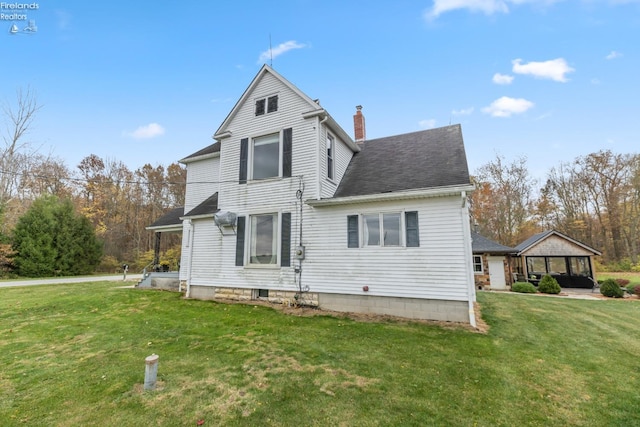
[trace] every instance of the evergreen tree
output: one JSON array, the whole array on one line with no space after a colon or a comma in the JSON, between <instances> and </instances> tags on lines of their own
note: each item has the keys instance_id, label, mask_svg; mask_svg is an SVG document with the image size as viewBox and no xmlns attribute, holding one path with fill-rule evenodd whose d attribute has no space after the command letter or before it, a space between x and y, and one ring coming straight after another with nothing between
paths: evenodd
<instances>
[{"instance_id":1,"label":"evergreen tree","mask_svg":"<svg viewBox=\"0 0 640 427\"><path fill-rule=\"evenodd\" d=\"M17 273L21 276L34 277L44 277L58 275L76 275L92 273L100 261L102 254L102 248L88 219L75 213L72 203L67 200L62 201L53 196L45 196L36 200L27 212L19 220L13 234L13 249L15 253L13 262Z\"/></svg>"}]
</instances>

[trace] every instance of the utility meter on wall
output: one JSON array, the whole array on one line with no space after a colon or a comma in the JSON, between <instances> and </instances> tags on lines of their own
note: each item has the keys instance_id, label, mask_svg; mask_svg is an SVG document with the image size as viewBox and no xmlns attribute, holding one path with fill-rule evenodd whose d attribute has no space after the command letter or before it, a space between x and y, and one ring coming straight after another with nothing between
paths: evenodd
<instances>
[{"instance_id":1,"label":"utility meter on wall","mask_svg":"<svg viewBox=\"0 0 640 427\"><path fill-rule=\"evenodd\" d=\"M305 247L303 246L298 246L295 251L295 258L299 260L304 260L305 256Z\"/></svg>"}]
</instances>

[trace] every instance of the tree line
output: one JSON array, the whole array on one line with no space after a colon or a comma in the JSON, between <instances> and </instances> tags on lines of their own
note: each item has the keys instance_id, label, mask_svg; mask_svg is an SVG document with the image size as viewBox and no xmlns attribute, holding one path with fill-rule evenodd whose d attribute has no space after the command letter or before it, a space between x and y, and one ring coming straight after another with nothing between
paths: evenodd
<instances>
[{"instance_id":1,"label":"tree line","mask_svg":"<svg viewBox=\"0 0 640 427\"><path fill-rule=\"evenodd\" d=\"M170 209L184 204L186 169L176 162L167 166L146 164L133 171L119 160L101 158L93 154L86 157L72 169L62 160L42 153L27 137L40 107L32 90L17 90L16 102L3 104L0 118L4 125L0 150L0 264L5 271L10 268L16 251L16 227L34 205L43 212L67 212L63 206L72 206L74 213L87 219L102 247L101 270L113 272L123 263L142 268L147 263L151 261L154 244L154 234L145 228ZM168 235L163 237L163 253L168 251L172 263L176 263L179 258L180 235ZM59 203L46 198L55 197ZM40 199L48 199L40 204Z\"/></svg>"},{"instance_id":2,"label":"tree line","mask_svg":"<svg viewBox=\"0 0 640 427\"><path fill-rule=\"evenodd\" d=\"M140 269L153 260L154 234L144 229L170 209L184 205L186 169L175 162L168 166L147 164L132 171L122 161L89 155L72 169L61 160L42 153L26 138L40 108L33 90L17 90L15 103L3 103L0 117L4 123L0 151L0 268L7 270L15 257L17 236L26 234L17 226L33 206L43 211L38 214L68 218L70 226L56 228L49 224L50 230L79 229L84 233L89 224L101 245L101 271L115 271L123 262ZM552 166L543 180L535 179L529 171L526 158L522 157L509 161L499 155L476 170L471 178L477 187L469 199L472 224L483 236L508 246L514 246L538 232L553 228L602 251L604 262L614 264L621 269L640 268L638 257L640 249L640 154L617 154L607 149ZM162 240L164 260L176 267L180 254L180 235L165 235ZM78 215L88 220L87 224L79 224L85 221L73 215ZM37 241L29 244L37 248Z\"/></svg>"},{"instance_id":3,"label":"tree line","mask_svg":"<svg viewBox=\"0 0 640 427\"><path fill-rule=\"evenodd\" d=\"M617 154L610 150L601 150L552 167L542 180L535 179L529 171L526 158L521 157L509 162L500 155L478 168L473 177L477 189L471 196L470 210L473 222L479 233L507 246L514 246L536 233L550 229L555 229L602 252L602 262L613 265L616 269L640 268L639 262L640 240L640 154Z\"/></svg>"}]
</instances>

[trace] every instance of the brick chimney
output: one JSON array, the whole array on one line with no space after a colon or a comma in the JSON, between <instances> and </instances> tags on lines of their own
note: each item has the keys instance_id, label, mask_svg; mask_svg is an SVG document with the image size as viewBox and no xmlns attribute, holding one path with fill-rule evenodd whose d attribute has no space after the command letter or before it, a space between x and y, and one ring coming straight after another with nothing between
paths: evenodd
<instances>
[{"instance_id":1,"label":"brick chimney","mask_svg":"<svg viewBox=\"0 0 640 427\"><path fill-rule=\"evenodd\" d=\"M356 106L357 112L353 117L354 121L354 134L356 143L360 144L364 142L366 138L365 119L361 111L363 106L359 105Z\"/></svg>"}]
</instances>

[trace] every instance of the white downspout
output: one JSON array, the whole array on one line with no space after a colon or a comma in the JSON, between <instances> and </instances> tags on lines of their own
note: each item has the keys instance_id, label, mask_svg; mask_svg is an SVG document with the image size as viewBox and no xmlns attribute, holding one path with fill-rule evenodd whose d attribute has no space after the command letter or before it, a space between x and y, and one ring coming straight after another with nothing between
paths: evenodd
<instances>
[{"instance_id":1,"label":"white downspout","mask_svg":"<svg viewBox=\"0 0 640 427\"><path fill-rule=\"evenodd\" d=\"M192 274L193 253L194 241L194 225L191 219L188 220L189 226L189 256L187 276L187 288L185 297L190 299L190 289Z\"/></svg>"},{"instance_id":2,"label":"white downspout","mask_svg":"<svg viewBox=\"0 0 640 427\"><path fill-rule=\"evenodd\" d=\"M329 116L325 115L323 119L318 122L318 142L320 145L320 151L317 157L317 190L316 199L319 200L321 199L322 180L321 171L321 159L323 155L326 155L326 140L324 146L322 143L322 125L328 120Z\"/></svg>"},{"instance_id":3,"label":"white downspout","mask_svg":"<svg viewBox=\"0 0 640 427\"><path fill-rule=\"evenodd\" d=\"M467 201L467 195L466 191L462 191L461 194L462 199L461 212L461 216L464 234L464 248L467 272L468 292L468 304L469 318L471 326L477 327L477 322L475 316L474 303L476 300L475 284L474 279L473 272L471 268L472 264L472 253L470 237L471 235Z\"/></svg>"}]
</instances>

